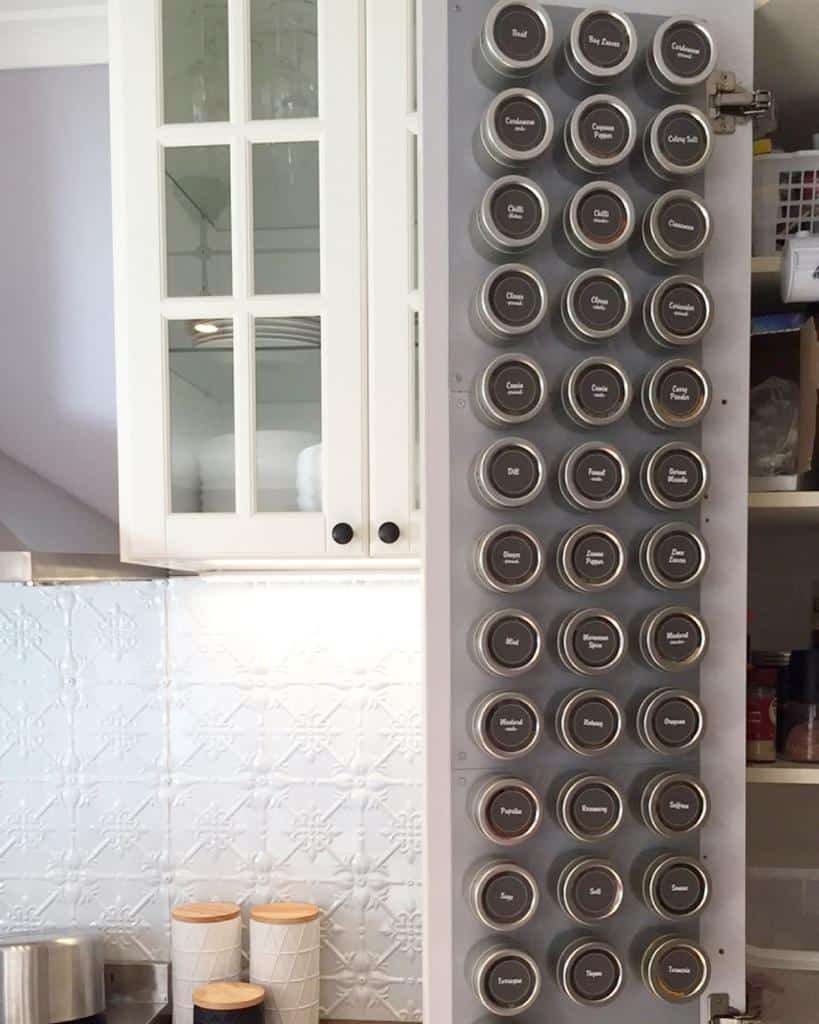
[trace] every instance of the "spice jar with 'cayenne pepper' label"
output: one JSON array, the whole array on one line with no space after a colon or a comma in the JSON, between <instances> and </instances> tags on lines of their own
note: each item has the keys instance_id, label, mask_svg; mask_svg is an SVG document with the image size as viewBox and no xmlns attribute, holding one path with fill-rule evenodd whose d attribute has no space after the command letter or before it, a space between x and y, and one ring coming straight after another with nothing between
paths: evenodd
<instances>
[{"instance_id":1,"label":"spice jar with 'cayenne pepper' label","mask_svg":"<svg viewBox=\"0 0 819 1024\"><path fill-rule=\"evenodd\" d=\"M771 762L776 761L777 688L777 674L775 669L754 667L749 671L747 698L747 761L752 762Z\"/></svg>"}]
</instances>

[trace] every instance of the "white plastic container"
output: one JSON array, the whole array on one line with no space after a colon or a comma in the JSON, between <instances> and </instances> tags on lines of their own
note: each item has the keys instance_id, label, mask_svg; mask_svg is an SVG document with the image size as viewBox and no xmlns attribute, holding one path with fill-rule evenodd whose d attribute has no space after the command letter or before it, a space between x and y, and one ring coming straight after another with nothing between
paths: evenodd
<instances>
[{"instance_id":1,"label":"white plastic container","mask_svg":"<svg viewBox=\"0 0 819 1024\"><path fill-rule=\"evenodd\" d=\"M171 933L174 1024L193 1024L193 990L211 982L239 980L241 966L241 919L239 906L235 903L214 902L185 904L175 907L172 912Z\"/></svg>"},{"instance_id":2,"label":"white plastic container","mask_svg":"<svg viewBox=\"0 0 819 1024\"><path fill-rule=\"evenodd\" d=\"M252 909L250 921L250 980L266 989L265 1012L266 1024L318 1024L319 1017L320 959L320 912L318 907L304 903L282 903L257 906Z\"/></svg>"},{"instance_id":3,"label":"white plastic container","mask_svg":"<svg viewBox=\"0 0 819 1024\"><path fill-rule=\"evenodd\" d=\"M753 163L753 256L778 256L784 248L787 239L801 232L819 235L819 151L803 151L794 153L774 153L755 157Z\"/></svg>"}]
</instances>

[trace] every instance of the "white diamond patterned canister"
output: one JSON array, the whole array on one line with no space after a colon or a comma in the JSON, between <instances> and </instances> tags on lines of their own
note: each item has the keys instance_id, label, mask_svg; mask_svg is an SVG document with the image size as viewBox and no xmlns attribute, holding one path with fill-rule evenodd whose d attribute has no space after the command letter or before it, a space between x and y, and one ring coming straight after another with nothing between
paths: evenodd
<instances>
[{"instance_id":1,"label":"white diamond patterned canister","mask_svg":"<svg viewBox=\"0 0 819 1024\"><path fill-rule=\"evenodd\" d=\"M257 906L252 909L250 923L250 980L266 989L265 1012L266 1024L318 1024L319 1010L320 910L315 905L302 903L282 903Z\"/></svg>"},{"instance_id":2,"label":"white diamond patterned canister","mask_svg":"<svg viewBox=\"0 0 819 1024\"><path fill-rule=\"evenodd\" d=\"M172 950L173 1012L174 1024L193 1024L193 990L211 982L239 980L241 966L241 919L239 906L235 903L214 902L179 905L172 910Z\"/></svg>"}]
</instances>

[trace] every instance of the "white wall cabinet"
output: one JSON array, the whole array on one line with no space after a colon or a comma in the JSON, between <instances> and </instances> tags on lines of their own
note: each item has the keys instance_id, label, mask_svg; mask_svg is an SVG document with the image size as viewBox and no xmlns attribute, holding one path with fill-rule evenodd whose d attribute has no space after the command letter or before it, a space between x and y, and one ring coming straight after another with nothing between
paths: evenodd
<instances>
[{"instance_id":1,"label":"white wall cabinet","mask_svg":"<svg viewBox=\"0 0 819 1024\"><path fill-rule=\"evenodd\" d=\"M417 146L412 0L111 0L110 22L121 540L123 559L197 570L268 568L305 562L343 564L412 558L417 550L417 368L420 337L417 290ZM396 524L397 540L382 530L381 525Z\"/></svg>"}]
</instances>

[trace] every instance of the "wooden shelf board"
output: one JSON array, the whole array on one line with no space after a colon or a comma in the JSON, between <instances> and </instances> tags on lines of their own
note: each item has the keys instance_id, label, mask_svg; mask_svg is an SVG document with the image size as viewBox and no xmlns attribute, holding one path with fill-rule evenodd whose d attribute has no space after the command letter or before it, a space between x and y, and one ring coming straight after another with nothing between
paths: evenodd
<instances>
[{"instance_id":1,"label":"wooden shelf board","mask_svg":"<svg viewBox=\"0 0 819 1024\"><path fill-rule=\"evenodd\" d=\"M749 495L749 507L751 518L755 521L779 521L786 520L791 523L819 523L819 491L784 491L782 492L754 492Z\"/></svg>"},{"instance_id":2,"label":"wooden shelf board","mask_svg":"<svg viewBox=\"0 0 819 1024\"><path fill-rule=\"evenodd\" d=\"M759 257L753 257L751 262L752 274L754 277L761 276L779 276L781 269L782 256Z\"/></svg>"},{"instance_id":3,"label":"wooden shelf board","mask_svg":"<svg viewBox=\"0 0 819 1024\"><path fill-rule=\"evenodd\" d=\"M819 785L819 765L779 761L774 763L766 764L748 764L747 769L747 783Z\"/></svg>"}]
</instances>

